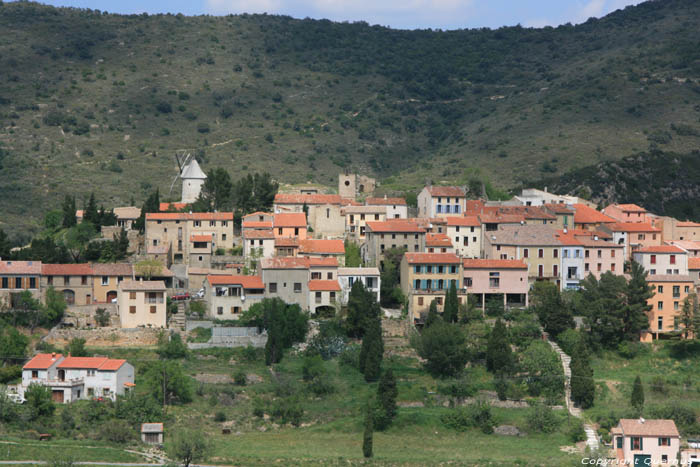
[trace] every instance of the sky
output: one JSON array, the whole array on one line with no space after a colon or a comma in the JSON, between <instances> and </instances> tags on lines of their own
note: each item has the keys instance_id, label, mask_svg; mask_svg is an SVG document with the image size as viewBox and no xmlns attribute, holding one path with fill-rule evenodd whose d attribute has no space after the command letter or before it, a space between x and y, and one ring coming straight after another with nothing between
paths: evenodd
<instances>
[{"instance_id":1,"label":"sky","mask_svg":"<svg viewBox=\"0 0 700 467\"><path fill-rule=\"evenodd\" d=\"M600 17L629 5L638 4L641 0L45 0L41 2L53 5L96 9L113 13L131 14L146 12L150 14L163 13L182 13L186 15L218 15L248 13L263 13L288 15L297 18L324 18L336 21L365 21L369 23L403 29L449 29L511 26L518 24L527 27L555 26L567 23L578 24L592 17Z\"/></svg>"}]
</instances>

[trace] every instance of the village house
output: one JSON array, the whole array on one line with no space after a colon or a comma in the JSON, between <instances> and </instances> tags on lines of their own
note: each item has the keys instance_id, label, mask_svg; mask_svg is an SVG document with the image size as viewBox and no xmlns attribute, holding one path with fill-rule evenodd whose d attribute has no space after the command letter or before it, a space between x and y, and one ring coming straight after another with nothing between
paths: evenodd
<instances>
[{"instance_id":1,"label":"village house","mask_svg":"<svg viewBox=\"0 0 700 467\"><path fill-rule=\"evenodd\" d=\"M423 322L432 301L436 300L439 313L444 311L444 297L453 283L457 289L459 302L463 304L464 294L462 287L463 276L461 269L461 260L453 253L405 253L402 259L400 268L401 288L408 300L409 316L414 322Z\"/></svg>"},{"instance_id":2,"label":"village house","mask_svg":"<svg viewBox=\"0 0 700 467\"><path fill-rule=\"evenodd\" d=\"M455 253L455 249L450 238L444 232L439 234L426 234L426 247L425 252L432 253Z\"/></svg>"},{"instance_id":3,"label":"village house","mask_svg":"<svg viewBox=\"0 0 700 467\"><path fill-rule=\"evenodd\" d=\"M204 297L206 305L207 316L212 319L230 320L239 318L242 312L248 310L250 306L263 300L265 296L265 287L262 280L259 276L210 275L209 275L203 285L205 290Z\"/></svg>"},{"instance_id":4,"label":"village house","mask_svg":"<svg viewBox=\"0 0 700 467\"><path fill-rule=\"evenodd\" d=\"M299 241L298 256L310 258L335 258L338 264L342 266L345 264L345 249L344 242L339 239L308 239Z\"/></svg>"},{"instance_id":5,"label":"village house","mask_svg":"<svg viewBox=\"0 0 700 467\"><path fill-rule=\"evenodd\" d=\"M574 225L574 210L570 207L564 204L545 204L541 207L544 211L555 216L556 217L555 226L560 229L573 229Z\"/></svg>"},{"instance_id":6,"label":"village house","mask_svg":"<svg viewBox=\"0 0 700 467\"><path fill-rule=\"evenodd\" d=\"M577 229L593 231L598 230L603 226L608 224L612 224L616 222L615 219L600 212L595 209L584 204L579 203L572 206L575 210L574 215L574 228Z\"/></svg>"},{"instance_id":7,"label":"village house","mask_svg":"<svg viewBox=\"0 0 700 467\"><path fill-rule=\"evenodd\" d=\"M575 238L583 245L584 251L584 261L583 276L584 278L590 274L599 280L603 273L610 272L613 274L620 275L624 273L624 266L625 258L623 245L619 245L610 241L604 240L593 232L587 231L574 231Z\"/></svg>"},{"instance_id":8,"label":"village house","mask_svg":"<svg viewBox=\"0 0 700 467\"><path fill-rule=\"evenodd\" d=\"M477 301L476 305L484 310L487 302L494 299L503 301L504 307L527 307L529 290L528 275L528 266L523 260L479 259L462 259L463 273L463 283L467 293L476 297Z\"/></svg>"},{"instance_id":9,"label":"village house","mask_svg":"<svg viewBox=\"0 0 700 467\"><path fill-rule=\"evenodd\" d=\"M658 339L661 334L682 330L679 318L684 301L690 293L694 292L694 287L693 279L688 275L655 274L647 276L647 282L654 292L654 296L647 300L652 309L648 312L649 320L649 331L643 331L640 337L640 341L647 342Z\"/></svg>"},{"instance_id":10,"label":"village house","mask_svg":"<svg viewBox=\"0 0 700 467\"><path fill-rule=\"evenodd\" d=\"M632 259L634 252L645 247L658 246L662 244L662 238L661 231L657 228L648 223L613 223L601 226L601 230L612 235L612 241L617 244L624 246L623 253L626 259Z\"/></svg>"},{"instance_id":11,"label":"village house","mask_svg":"<svg viewBox=\"0 0 700 467\"><path fill-rule=\"evenodd\" d=\"M487 212L476 215L482 227L482 246L483 244L483 240L488 232L498 231L503 227L510 226L514 227L526 224L525 223L525 217L521 214L503 214L496 212Z\"/></svg>"},{"instance_id":12,"label":"village house","mask_svg":"<svg viewBox=\"0 0 700 467\"><path fill-rule=\"evenodd\" d=\"M367 235L365 243L361 246L361 250L363 261L368 265L377 266L383 269L384 252L389 249L394 248L402 248L406 251L411 252L423 252L425 249L426 228L420 227L417 223L402 219L382 222L367 222Z\"/></svg>"},{"instance_id":13,"label":"village house","mask_svg":"<svg viewBox=\"0 0 700 467\"><path fill-rule=\"evenodd\" d=\"M129 263L94 263L92 266L94 276L93 283L93 301L99 303L110 303L117 298L119 285L124 279L133 279L133 266Z\"/></svg>"},{"instance_id":14,"label":"village house","mask_svg":"<svg viewBox=\"0 0 700 467\"><path fill-rule=\"evenodd\" d=\"M633 259L640 264L651 275L663 274L668 275L688 275L688 259L686 251L674 245L660 245L656 246L649 246L633 252Z\"/></svg>"},{"instance_id":15,"label":"village house","mask_svg":"<svg viewBox=\"0 0 700 467\"><path fill-rule=\"evenodd\" d=\"M42 263L39 261L0 261L0 305L4 304L8 306L13 306L16 300L22 292L29 291L35 299L41 299L40 285L41 287Z\"/></svg>"},{"instance_id":16,"label":"village house","mask_svg":"<svg viewBox=\"0 0 700 467\"><path fill-rule=\"evenodd\" d=\"M340 195L326 194L308 194L278 193L275 197L273 207L275 213L295 212L300 213L307 211L307 222L313 232L313 236L319 238L342 238L345 230L345 217L341 214L342 202Z\"/></svg>"},{"instance_id":17,"label":"village house","mask_svg":"<svg viewBox=\"0 0 700 467\"><path fill-rule=\"evenodd\" d=\"M683 249L687 252L689 258L696 258L700 257L700 241L675 240L672 240L665 243L677 246Z\"/></svg>"},{"instance_id":18,"label":"village house","mask_svg":"<svg viewBox=\"0 0 700 467\"><path fill-rule=\"evenodd\" d=\"M477 216L467 215L462 217L451 216L446 218L447 223L446 228L446 235L450 238L455 249L454 251L458 256L468 258L479 258L481 254L482 227Z\"/></svg>"},{"instance_id":19,"label":"village house","mask_svg":"<svg viewBox=\"0 0 700 467\"><path fill-rule=\"evenodd\" d=\"M641 418L637 419L621 419L616 427L611 428L611 433L617 461L620 465L641 466L650 466L673 465L677 462L680 448L680 435L673 420L654 419L648 420Z\"/></svg>"},{"instance_id":20,"label":"village house","mask_svg":"<svg viewBox=\"0 0 700 467\"><path fill-rule=\"evenodd\" d=\"M242 219L241 227L243 231L248 230L263 230L272 229L273 227L274 214L270 213L262 212L259 211L243 216Z\"/></svg>"},{"instance_id":21,"label":"village house","mask_svg":"<svg viewBox=\"0 0 700 467\"><path fill-rule=\"evenodd\" d=\"M82 399L90 399L100 397L115 400L117 395L124 395L134 387L134 368L126 360L103 357L74 357L53 353L37 354L23 366L20 394L24 394L31 384L41 384L50 388L53 401L59 403L67 403Z\"/></svg>"},{"instance_id":22,"label":"village house","mask_svg":"<svg viewBox=\"0 0 700 467\"><path fill-rule=\"evenodd\" d=\"M307 227L306 216L304 212L295 212L293 213L282 213L274 214L273 225L273 232L276 238L286 238L295 237L301 240L307 239Z\"/></svg>"},{"instance_id":23,"label":"village house","mask_svg":"<svg viewBox=\"0 0 700 467\"><path fill-rule=\"evenodd\" d=\"M166 287L163 281L124 280L119 284L117 300L121 328L136 328L141 326L163 328L167 327Z\"/></svg>"},{"instance_id":24,"label":"village house","mask_svg":"<svg viewBox=\"0 0 700 467\"><path fill-rule=\"evenodd\" d=\"M511 215L522 216L525 224L531 224L550 225L554 226L557 222L557 216L554 215L539 207L527 206L498 206L496 207L485 207L484 210L485 213L489 212L501 215Z\"/></svg>"},{"instance_id":25,"label":"village house","mask_svg":"<svg viewBox=\"0 0 700 467\"><path fill-rule=\"evenodd\" d=\"M317 315L322 315L334 312L339 301L339 297L341 290L340 286L337 280L310 280L308 283L309 294L310 294L308 301L310 305L310 313Z\"/></svg>"},{"instance_id":26,"label":"village house","mask_svg":"<svg viewBox=\"0 0 700 467\"><path fill-rule=\"evenodd\" d=\"M368 206L381 207L385 208L385 214L387 219L404 219L408 218L408 207L405 199L396 197L387 197L386 195L383 197L369 197L365 199L365 204Z\"/></svg>"},{"instance_id":27,"label":"village house","mask_svg":"<svg viewBox=\"0 0 700 467\"><path fill-rule=\"evenodd\" d=\"M635 204L612 204L601 210L602 213L612 218L621 223L650 223L651 219L647 210Z\"/></svg>"},{"instance_id":28,"label":"village house","mask_svg":"<svg viewBox=\"0 0 700 467\"><path fill-rule=\"evenodd\" d=\"M190 292L195 293L202 289L206 280L208 275L218 275L225 276L234 274L233 270L225 269L204 268L194 267L187 267L187 274L188 284L187 288Z\"/></svg>"},{"instance_id":29,"label":"village house","mask_svg":"<svg viewBox=\"0 0 700 467\"><path fill-rule=\"evenodd\" d=\"M575 290L579 288L579 282L585 278L584 265L585 248L581 241L567 230L558 230L556 236L561 246L561 255L562 289Z\"/></svg>"},{"instance_id":30,"label":"village house","mask_svg":"<svg viewBox=\"0 0 700 467\"><path fill-rule=\"evenodd\" d=\"M299 253L300 243L299 239L294 237L278 237L274 239L274 245L275 251L274 256L298 256Z\"/></svg>"},{"instance_id":31,"label":"village house","mask_svg":"<svg viewBox=\"0 0 700 467\"><path fill-rule=\"evenodd\" d=\"M90 305L93 301L93 280L94 272L91 264L42 264L42 276L41 280L42 300L44 300L46 291L50 287L63 293L67 305Z\"/></svg>"},{"instance_id":32,"label":"village house","mask_svg":"<svg viewBox=\"0 0 700 467\"><path fill-rule=\"evenodd\" d=\"M653 225L661 230L662 234L662 239L665 241L679 240L694 241L700 241L700 223L689 221L681 221L671 217L659 216L654 216L651 220Z\"/></svg>"},{"instance_id":33,"label":"village house","mask_svg":"<svg viewBox=\"0 0 700 467\"><path fill-rule=\"evenodd\" d=\"M369 221L385 221L387 217L386 212L386 208L382 206L347 206L340 209L345 218L346 237L351 240L357 243L363 243L366 237L366 223Z\"/></svg>"},{"instance_id":34,"label":"village house","mask_svg":"<svg viewBox=\"0 0 700 467\"><path fill-rule=\"evenodd\" d=\"M463 188L454 186L434 186L430 185L424 187L419 194L417 198L418 210L418 217L429 218L462 214L465 210L466 204L466 195Z\"/></svg>"},{"instance_id":35,"label":"village house","mask_svg":"<svg viewBox=\"0 0 700 467\"><path fill-rule=\"evenodd\" d=\"M213 253L214 241L212 234L199 234L197 235L191 235L189 239L190 244L188 249L189 253L189 259L187 263L188 265L198 267L211 267L211 258Z\"/></svg>"},{"instance_id":36,"label":"village house","mask_svg":"<svg viewBox=\"0 0 700 467\"><path fill-rule=\"evenodd\" d=\"M308 283L310 279L309 274L309 259L296 257L276 257L272 258L263 258L260 262L262 277L265 289L265 296L272 298L277 297L289 304L298 304L304 310L309 310L309 305L308 301L309 295Z\"/></svg>"},{"instance_id":37,"label":"village house","mask_svg":"<svg viewBox=\"0 0 700 467\"><path fill-rule=\"evenodd\" d=\"M172 265L172 246L169 242L165 244L153 245L146 245L146 255L147 259L157 261L163 265L163 267L168 268Z\"/></svg>"},{"instance_id":38,"label":"village house","mask_svg":"<svg viewBox=\"0 0 700 467\"><path fill-rule=\"evenodd\" d=\"M361 281L365 289L372 292L375 296L378 303L380 300L380 288L381 282L379 269L374 267L351 267L353 268L340 267L337 272L339 284L341 288L340 297L340 301L342 305L347 305L350 292L355 282Z\"/></svg>"},{"instance_id":39,"label":"village house","mask_svg":"<svg viewBox=\"0 0 700 467\"><path fill-rule=\"evenodd\" d=\"M571 205L580 202L578 197L563 195L559 195L548 192L546 188L542 190L531 188L529 189L523 189L520 195L515 197L522 205L529 206L541 206L545 204L564 204Z\"/></svg>"},{"instance_id":40,"label":"village house","mask_svg":"<svg viewBox=\"0 0 700 467\"><path fill-rule=\"evenodd\" d=\"M275 255L276 245L276 239L272 229L265 229L263 230L244 230L242 236L245 258L249 259L253 257L267 258Z\"/></svg>"}]
</instances>

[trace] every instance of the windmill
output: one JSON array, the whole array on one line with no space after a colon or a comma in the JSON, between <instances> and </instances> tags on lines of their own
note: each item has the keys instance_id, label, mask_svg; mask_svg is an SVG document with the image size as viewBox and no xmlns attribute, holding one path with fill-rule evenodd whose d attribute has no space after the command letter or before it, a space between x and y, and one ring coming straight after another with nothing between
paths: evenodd
<instances>
[{"instance_id":1,"label":"windmill","mask_svg":"<svg viewBox=\"0 0 700 467\"><path fill-rule=\"evenodd\" d=\"M177 162L178 171L171 184L168 196L170 196L173 188L175 184L181 176L183 172L184 167L186 167L188 162L191 157L191 153L187 152L186 155L183 149L181 154L177 153L181 151L176 151L175 156L176 164Z\"/></svg>"}]
</instances>

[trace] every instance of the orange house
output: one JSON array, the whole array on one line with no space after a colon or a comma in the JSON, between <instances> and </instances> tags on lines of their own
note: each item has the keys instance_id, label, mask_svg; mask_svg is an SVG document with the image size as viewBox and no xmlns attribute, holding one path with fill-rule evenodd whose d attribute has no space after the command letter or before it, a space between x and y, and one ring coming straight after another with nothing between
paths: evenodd
<instances>
[{"instance_id":1,"label":"orange house","mask_svg":"<svg viewBox=\"0 0 700 467\"><path fill-rule=\"evenodd\" d=\"M693 279L688 275L649 275L646 280L656 293L647 303L653 307L649 313L649 329L641 333L640 340L644 342L650 342L665 333L683 330L679 319L685 298L694 291Z\"/></svg>"},{"instance_id":2,"label":"orange house","mask_svg":"<svg viewBox=\"0 0 700 467\"><path fill-rule=\"evenodd\" d=\"M302 240L307 239L307 225L306 214L303 212L292 212L290 213L279 213L274 215L273 224L273 231L276 238L285 237L296 237Z\"/></svg>"},{"instance_id":3,"label":"orange house","mask_svg":"<svg viewBox=\"0 0 700 467\"><path fill-rule=\"evenodd\" d=\"M604 214L613 218L619 222L628 223L647 223L651 222L647 210L635 204L612 204L601 210Z\"/></svg>"}]
</instances>

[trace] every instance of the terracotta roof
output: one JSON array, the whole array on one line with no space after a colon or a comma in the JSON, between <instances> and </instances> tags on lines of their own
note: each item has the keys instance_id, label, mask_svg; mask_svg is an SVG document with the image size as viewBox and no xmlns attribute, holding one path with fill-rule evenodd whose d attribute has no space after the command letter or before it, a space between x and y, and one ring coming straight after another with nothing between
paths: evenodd
<instances>
[{"instance_id":1,"label":"terracotta roof","mask_svg":"<svg viewBox=\"0 0 700 467\"><path fill-rule=\"evenodd\" d=\"M425 187L430 195L434 197L465 197L465 193L463 188L455 186L434 186L430 185Z\"/></svg>"},{"instance_id":2,"label":"terracotta roof","mask_svg":"<svg viewBox=\"0 0 700 467\"><path fill-rule=\"evenodd\" d=\"M341 205L341 199L340 195L328 194L299 194L279 193L275 195L274 202L276 204L305 204L309 205L316 204L334 204Z\"/></svg>"},{"instance_id":3,"label":"terracotta roof","mask_svg":"<svg viewBox=\"0 0 700 467\"><path fill-rule=\"evenodd\" d=\"M499 230L495 231L485 232L488 237L491 244L531 246L559 246L560 244L556 236L556 231L549 226L541 225L521 225L517 226L510 225L506 226L501 226Z\"/></svg>"},{"instance_id":4,"label":"terracotta roof","mask_svg":"<svg viewBox=\"0 0 700 467\"><path fill-rule=\"evenodd\" d=\"M496 210L497 213L503 215L522 215L526 219L537 219L556 220L556 216L548 213L539 207L531 206L498 206Z\"/></svg>"},{"instance_id":5,"label":"terracotta roof","mask_svg":"<svg viewBox=\"0 0 700 467\"><path fill-rule=\"evenodd\" d=\"M272 221L245 221L243 222L242 223L242 228L245 229L270 229L274 226Z\"/></svg>"},{"instance_id":6,"label":"terracotta roof","mask_svg":"<svg viewBox=\"0 0 700 467\"><path fill-rule=\"evenodd\" d=\"M46 353L40 353L35 356L28 362L23 366L23 369L34 370L43 370L47 369L63 357L63 355L59 353L58 354Z\"/></svg>"},{"instance_id":7,"label":"terracotta roof","mask_svg":"<svg viewBox=\"0 0 700 467\"><path fill-rule=\"evenodd\" d=\"M341 202L340 202L342 206L360 206L363 205L359 202L353 199L349 198L341 198Z\"/></svg>"},{"instance_id":8,"label":"terracotta roof","mask_svg":"<svg viewBox=\"0 0 700 467\"><path fill-rule=\"evenodd\" d=\"M575 208L574 219L574 224L583 224L606 223L614 223L616 220L584 204L574 204L573 207Z\"/></svg>"},{"instance_id":9,"label":"terracotta roof","mask_svg":"<svg viewBox=\"0 0 700 467\"><path fill-rule=\"evenodd\" d=\"M337 280L310 280L308 284L309 291L341 291L340 286Z\"/></svg>"},{"instance_id":10,"label":"terracotta roof","mask_svg":"<svg viewBox=\"0 0 700 467\"><path fill-rule=\"evenodd\" d=\"M678 227L700 227L700 223L698 223L690 221L680 221L675 225Z\"/></svg>"},{"instance_id":11,"label":"terracotta roof","mask_svg":"<svg viewBox=\"0 0 700 467\"><path fill-rule=\"evenodd\" d=\"M465 269L527 269L527 265L524 261L520 260L482 259L463 259L462 263Z\"/></svg>"},{"instance_id":12,"label":"terracotta roof","mask_svg":"<svg viewBox=\"0 0 700 467\"><path fill-rule=\"evenodd\" d=\"M372 232L385 233L394 233L398 232L403 233L424 233L425 229L419 226L417 223L405 220L400 220L396 219L382 222L367 222L366 225Z\"/></svg>"},{"instance_id":13,"label":"terracotta roof","mask_svg":"<svg viewBox=\"0 0 700 467\"><path fill-rule=\"evenodd\" d=\"M481 224L477 216L469 215L463 216L454 216L446 217L447 225L450 226L455 226L480 227Z\"/></svg>"},{"instance_id":14,"label":"terracotta roof","mask_svg":"<svg viewBox=\"0 0 700 467\"><path fill-rule=\"evenodd\" d=\"M700 269L700 258L689 258L688 261L688 269L694 270L696 269Z\"/></svg>"},{"instance_id":15,"label":"terracotta roof","mask_svg":"<svg viewBox=\"0 0 700 467\"><path fill-rule=\"evenodd\" d=\"M163 212L168 211L172 208L173 209L177 211L180 211L189 205L186 203L176 203L178 202L173 203L161 202L159 205L159 211Z\"/></svg>"},{"instance_id":16,"label":"terracotta roof","mask_svg":"<svg viewBox=\"0 0 700 467\"><path fill-rule=\"evenodd\" d=\"M460 264L460 259L455 254L449 253L405 253L405 257L409 265L410 264Z\"/></svg>"},{"instance_id":17,"label":"terracotta roof","mask_svg":"<svg viewBox=\"0 0 700 467\"><path fill-rule=\"evenodd\" d=\"M159 213L146 213L146 220L199 220L210 221L214 220L233 221L233 212L199 212L195 213L181 212L161 212Z\"/></svg>"},{"instance_id":18,"label":"terracotta roof","mask_svg":"<svg viewBox=\"0 0 700 467\"><path fill-rule=\"evenodd\" d=\"M76 357L68 356L59 364L57 368L68 369L96 369L104 371L114 371L119 369L127 361L123 359L110 359L106 357Z\"/></svg>"},{"instance_id":19,"label":"terracotta roof","mask_svg":"<svg viewBox=\"0 0 700 467\"><path fill-rule=\"evenodd\" d=\"M649 223L625 223L615 222L608 227L613 231L618 232L662 232L659 228L654 227Z\"/></svg>"},{"instance_id":20,"label":"terracotta roof","mask_svg":"<svg viewBox=\"0 0 700 467\"><path fill-rule=\"evenodd\" d=\"M166 289L165 285L163 281L140 281L127 279L120 283L119 288L124 291L161 291Z\"/></svg>"},{"instance_id":21,"label":"terracotta roof","mask_svg":"<svg viewBox=\"0 0 700 467\"><path fill-rule=\"evenodd\" d=\"M620 419L619 424L625 436L652 436L675 437L679 437L680 436L674 421L673 420L655 419L647 419L642 422L640 419Z\"/></svg>"},{"instance_id":22,"label":"terracotta roof","mask_svg":"<svg viewBox=\"0 0 700 467\"><path fill-rule=\"evenodd\" d=\"M574 235L570 233L564 233L563 230L558 230L555 236L559 240L560 244L567 246L580 246L584 244L580 240Z\"/></svg>"},{"instance_id":23,"label":"terracotta roof","mask_svg":"<svg viewBox=\"0 0 700 467\"><path fill-rule=\"evenodd\" d=\"M376 276L380 275L379 269L375 267L364 267L366 268L358 267L350 267L346 268L338 268L338 276L352 276L356 275L360 276L365 275L376 275Z\"/></svg>"},{"instance_id":24,"label":"terracotta roof","mask_svg":"<svg viewBox=\"0 0 700 467\"><path fill-rule=\"evenodd\" d=\"M430 233L426 235L426 247L453 247L452 242L450 238L445 234L430 234Z\"/></svg>"},{"instance_id":25,"label":"terracotta roof","mask_svg":"<svg viewBox=\"0 0 700 467\"><path fill-rule=\"evenodd\" d=\"M365 205L405 205L407 204L405 199L396 197L395 198L383 197L370 197L365 200Z\"/></svg>"},{"instance_id":26,"label":"terracotta roof","mask_svg":"<svg viewBox=\"0 0 700 467\"><path fill-rule=\"evenodd\" d=\"M315 253L338 254L345 254L345 247L343 241L339 239L307 239L299 241L300 249L300 253Z\"/></svg>"},{"instance_id":27,"label":"terracotta roof","mask_svg":"<svg viewBox=\"0 0 700 467\"><path fill-rule=\"evenodd\" d=\"M139 218L141 213L141 209L137 207L129 206L127 207L121 207L113 208L113 212L117 218L122 219L135 219Z\"/></svg>"},{"instance_id":28,"label":"terracotta roof","mask_svg":"<svg viewBox=\"0 0 700 467\"><path fill-rule=\"evenodd\" d=\"M133 272L133 265L129 263L93 263L92 268L96 276L131 276Z\"/></svg>"},{"instance_id":29,"label":"terracotta roof","mask_svg":"<svg viewBox=\"0 0 700 467\"><path fill-rule=\"evenodd\" d=\"M143 423L141 426L141 432L144 433L160 433L164 431L163 428L163 423Z\"/></svg>"},{"instance_id":30,"label":"terracotta roof","mask_svg":"<svg viewBox=\"0 0 700 467\"><path fill-rule=\"evenodd\" d=\"M465 212L480 213L484 206L484 202L481 200L466 200L466 207Z\"/></svg>"},{"instance_id":31,"label":"terracotta roof","mask_svg":"<svg viewBox=\"0 0 700 467\"><path fill-rule=\"evenodd\" d=\"M681 248L677 246L673 245L661 245L657 246L650 246L639 249L634 251L634 253L649 253L672 254L687 254L687 252Z\"/></svg>"},{"instance_id":32,"label":"terracotta roof","mask_svg":"<svg viewBox=\"0 0 700 467\"><path fill-rule=\"evenodd\" d=\"M42 264L42 275L76 275L74 276L91 275L95 274L90 264Z\"/></svg>"},{"instance_id":33,"label":"terracotta roof","mask_svg":"<svg viewBox=\"0 0 700 467\"><path fill-rule=\"evenodd\" d=\"M283 213L275 214L273 223L275 228L288 227L306 227L306 216L304 212L298 213Z\"/></svg>"},{"instance_id":34,"label":"terracotta roof","mask_svg":"<svg viewBox=\"0 0 700 467\"><path fill-rule=\"evenodd\" d=\"M309 263L308 258L300 257L275 257L273 258L261 258L260 263L262 269L309 269Z\"/></svg>"},{"instance_id":35,"label":"terracotta roof","mask_svg":"<svg viewBox=\"0 0 700 467\"><path fill-rule=\"evenodd\" d=\"M201 235L191 235L191 242L211 242L212 240L212 235L210 234L203 234Z\"/></svg>"},{"instance_id":36,"label":"terracotta roof","mask_svg":"<svg viewBox=\"0 0 700 467\"><path fill-rule=\"evenodd\" d=\"M27 275L34 274L38 275L42 274L42 265L41 261L0 261L0 274L17 275Z\"/></svg>"},{"instance_id":37,"label":"terracotta roof","mask_svg":"<svg viewBox=\"0 0 700 467\"><path fill-rule=\"evenodd\" d=\"M207 275L207 281L212 285L240 285L245 289L264 289L265 287L260 276L225 275Z\"/></svg>"},{"instance_id":38,"label":"terracotta roof","mask_svg":"<svg viewBox=\"0 0 700 467\"><path fill-rule=\"evenodd\" d=\"M576 239L585 247L611 248L619 248L621 249L625 246L616 244L612 242L601 239L595 240L593 236L575 235Z\"/></svg>"},{"instance_id":39,"label":"terracotta roof","mask_svg":"<svg viewBox=\"0 0 700 467\"><path fill-rule=\"evenodd\" d=\"M700 241L677 240L674 240L669 242L668 243L681 247L685 250L690 251L700 250Z\"/></svg>"},{"instance_id":40,"label":"terracotta roof","mask_svg":"<svg viewBox=\"0 0 700 467\"><path fill-rule=\"evenodd\" d=\"M635 204L614 204L607 207L615 207L623 211L624 212L648 212L643 208Z\"/></svg>"},{"instance_id":41,"label":"terracotta roof","mask_svg":"<svg viewBox=\"0 0 700 467\"><path fill-rule=\"evenodd\" d=\"M548 203L543 205L543 208L552 212L556 214L573 214L575 211L568 206L564 204L558 203Z\"/></svg>"},{"instance_id":42,"label":"terracotta roof","mask_svg":"<svg viewBox=\"0 0 700 467\"><path fill-rule=\"evenodd\" d=\"M338 261L336 257L307 257L308 263L310 267L338 267Z\"/></svg>"},{"instance_id":43,"label":"terracotta roof","mask_svg":"<svg viewBox=\"0 0 700 467\"><path fill-rule=\"evenodd\" d=\"M275 237L273 231L270 229L263 229L261 230L247 230L243 231L243 239L272 239Z\"/></svg>"},{"instance_id":44,"label":"terracotta roof","mask_svg":"<svg viewBox=\"0 0 700 467\"><path fill-rule=\"evenodd\" d=\"M256 212L248 214L242 217L243 220L253 217L255 217L259 219L260 216L273 218L274 214L269 212L256 211Z\"/></svg>"},{"instance_id":45,"label":"terracotta roof","mask_svg":"<svg viewBox=\"0 0 700 467\"><path fill-rule=\"evenodd\" d=\"M276 238L275 239L275 246L284 247L299 247L299 241L298 237L278 237Z\"/></svg>"},{"instance_id":46,"label":"terracotta roof","mask_svg":"<svg viewBox=\"0 0 700 467\"><path fill-rule=\"evenodd\" d=\"M520 214L511 214L489 213L478 214L478 218L481 224L519 224L525 220L524 216Z\"/></svg>"},{"instance_id":47,"label":"terracotta roof","mask_svg":"<svg viewBox=\"0 0 700 467\"><path fill-rule=\"evenodd\" d=\"M371 205L371 206L358 205L354 206L348 206L341 209L341 214L386 214L386 207L384 206Z\"/></svg>"},{"instance_id":48,"label":"terracotta roof","mask_svg":"<svg viewBox=\"0 0 700 467\"><path fill-rule=\"evenodd\" d=\"M656 275L648 275L646 279L649 283L656 282L694 282L693 278L688 275L682 275L658 274Z\"/></svg>"}]
</instances>

